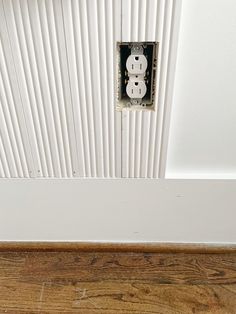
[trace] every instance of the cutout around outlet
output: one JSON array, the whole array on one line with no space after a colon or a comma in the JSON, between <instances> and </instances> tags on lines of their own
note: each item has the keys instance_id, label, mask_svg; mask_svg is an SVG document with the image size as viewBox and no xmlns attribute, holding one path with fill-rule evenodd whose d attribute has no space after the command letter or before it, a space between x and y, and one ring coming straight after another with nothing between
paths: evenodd
<instances>
[{"instance_id":1,"label":"cutout around outlet","mask_svg":"<svg viewBox=\"0 0 236 314\"><path fill-rule=\"evenodd\" d=\"M155 91L157 70L158 42L122 42L117 44L117 73L118 71L117 80L117 104L116 109L119 110L126 108L133 110L154 110Z\"/></svg>"}]
</instances>

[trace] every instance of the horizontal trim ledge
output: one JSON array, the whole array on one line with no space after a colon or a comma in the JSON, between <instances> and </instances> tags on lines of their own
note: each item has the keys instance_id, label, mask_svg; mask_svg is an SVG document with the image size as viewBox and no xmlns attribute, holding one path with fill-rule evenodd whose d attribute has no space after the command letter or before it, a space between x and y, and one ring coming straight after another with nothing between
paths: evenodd
<instances>
[{"instance_id":1,"label":"horizontal trim ledge","mask_svg":"<svg viewBox=\"0 0 236 314\"><path fill-rule=\"evenodd\" d=\"M229 254L236 253L236 244L216 244L208 243L210 244L190 243L158 243L154 242L130 243L104 242L36 242L38 241L30 242L17 242L7 241L1 242L0 240L0 252L9 251L63 251L68 252L70 251L91 252L95 251L100 252L125 252L168 253L189 253L206 254L210 253L223 254Z\"/></svg>"}]
</instances>

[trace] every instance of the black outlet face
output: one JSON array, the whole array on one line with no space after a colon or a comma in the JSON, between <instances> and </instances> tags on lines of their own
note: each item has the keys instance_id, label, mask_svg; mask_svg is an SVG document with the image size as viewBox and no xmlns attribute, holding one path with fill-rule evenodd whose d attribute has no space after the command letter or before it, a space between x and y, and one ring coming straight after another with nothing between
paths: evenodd
<instances>
[{"instance_id":1,"label":"black outlet face","mask_svg":"<svg viewBox=\"0 0 236 314\"><path fill-rule=\"evenodd\" d=\"M123 108L138 109L155 109L154 107L155 91L157 71L158 44L157 42L156 42L124 42L120 43L117 43L118 74L117 79L117 110L122 110ZM126 91L126 87L128 83L129 78L128 73L126 66L126 62L131 53L132 47L135 45L139 45L143 51L143 55L144 54L147 60L147 67L144 79L146 85L147 91L141 102L136 105L131 100L128 96ZM138 56L134 58L137 60Z\"/></svg>"}]
</instances>

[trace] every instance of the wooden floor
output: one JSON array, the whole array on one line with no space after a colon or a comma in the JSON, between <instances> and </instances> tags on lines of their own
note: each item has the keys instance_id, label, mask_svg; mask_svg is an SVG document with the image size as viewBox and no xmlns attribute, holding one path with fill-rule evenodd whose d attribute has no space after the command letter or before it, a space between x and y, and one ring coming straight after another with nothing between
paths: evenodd
<instances>
[{"instance_id":1,"label":"wooden floor","mask_svg":"<svg viewBox=\"0 0 236 314\"><path fill-rule=\"evenodd\" d=\"M0 313L71 313L94 314L100 313L109 314L182 313L236 313L236 254L218 254L150 253L80 252L0 252Z\"/></svg>"}]
</instances>

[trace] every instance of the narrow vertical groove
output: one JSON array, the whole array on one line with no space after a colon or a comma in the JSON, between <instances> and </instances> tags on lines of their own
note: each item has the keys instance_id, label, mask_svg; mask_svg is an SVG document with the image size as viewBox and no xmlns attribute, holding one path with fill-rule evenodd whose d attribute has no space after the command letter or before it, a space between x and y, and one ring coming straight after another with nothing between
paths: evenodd
<instances>
[{"instance_id":1,"label":"narrow vertical groove","mask_svg":"<svg viewBox=\"0 0 236 314\"><path fill-rule=\"evenodd\" d=\"M95 6L92 6L93 2L90 0L88 2L88 6L91 16L93 13L93 19L88 19L88 23L90 31L89 32L89 40L90 54L91 70L94 72L91 72L92 81L93 99L94 121L95 128L96 132L95 131L97 158L96 157L97 170L97 177L104 177L104 151L103 144L104 132L102 104L101 81L99 73L101 69L100 67L101 61L101 55L99 47L99 36L98 13L98 4L95 0ZM92 30L96 29L96 36L92 37Z\"/></svg>"},{"instance_id":2,"label":"narrow vertical groove","mask_svg":"<svg viewBox=\"0 0 236 314\"><path fill-rule=\"evenodd\" d=\"M40 26L42 37L42 41L45 53L45 59L47 67L47 75L49 87L50 95L51 109L52 119L54 124L55 134L55 140L56 152L58 156L57 158L59 162L58 165L60 167L59 172L59 176L65 177L66 173L66 165L64 151L62 134L61 133L61 121L59 116L58 101L58 95L56 87L55 78L54 62L53 53L52 40L50 40L50 37L48 23L45 1L39 1L38 4Z\"/></svg>"},{"instance_id":3,"label":"narrow vertical groove","mask_svg":"<svg viewBox=\"0 0 236 314\"><path fill-rule=\"evenodd\" d=\"M130 129L129 134L129 158L130 156L129 163L129 176L132 178L134 178L135 164L135 152L136 136L135 132L136 128L136 111L129 111L129 118L130 126L129 124Z\"/></svg>"},{"instance_id":4,"label":"narrow vertical groove","mask_svg":"<svg viewBox=\"0 0 236 314\"><path fill-rule=\"evenodd\" d=\"M71 82L72 101L73 109L74 107L75 121L74 119L76 137L78 145L78 157L79 167L82 168L81 176L84 177L88 175L88 157L87 159L88 152L88 148L86 143L88 140L88 135L86 132L87 130L86 119L84 119L84 103L82 103L82 91L79 87L79 77L78 73L80 73L81 67L78 66L78 54L80 54L78 47L76 34L81 31L76 23L77 18L74 17L75 11L77 11L78 13L77 2L73 0L67 3L71 5L70 6L70 16L67 16L67 24L70 24L71 19L71 27L67 30L68 34L68 44L67 42L68 50L68 57L70 60L71 64L69 64L69 76L71 76L70 82ZM63 2L64 6L66 3Z\"/></svg>"},{"instance_id":5,"label":"narrow vertical groove","mask_svg":"<svg viewBox=\"0 0 236 314\"><path fill-rule=\"evenodd\" d=\"M143 155L142 153L144 142L146 142L146 135L143 130L146 130L146 125L145 128L143 127L144 119L146 112L142 111L138 111L140 112L137 112L137 119L135 137L136 135L136 142L135 147L136 145L135 160L135 176L136 178L140 177L141 169L143 166L143 161L142 157ZM143 1L139 0L139 9L138 30L138 41L143 42L141 41L146 41L145 37L146 29L146 16L147 4L147 0Z\"/></svg>"},{"instance_id":6,"label":"narrow vertical groove","mask_svg":"<svg viewBox=\"0 0 236 314\"><path fill-rule=\"evenodd\" d=\"M24 31L22 31L23 27L22 17L18 1L14 3L13 8L15 27L17 33L17 37L20 53L21 62L23 67L24 77L26 89L28 96L29 103L28 108L30 114L31 126L30 128L35 135L35 150L38 150L39 164L38 162L39 167L37 169L37 176L43 175L47 174L47 167L45 158L45 154L43 146L43 142L41 132L39 132L40 126L39 122L35 113L35 102L36 102L32 80L28 55L29 53L27 50L27 45Z\"/></svg>"},{"instance_id":7,"label":"narrow vertical groove","mask_svg":"<svg viewBox=\"0 0 236 314\"><path fill-rule=\"evenodd\" d=\"M113 16L113 0L104 1L105 9L105 27L106 31L105 42L105 48L107 52L106 73L106 77L107 99L107 106L108 134L108 148L109 164L108 171L109 177L114 177L115 173L114 158L115 160L114 147L114 130L115 126L114 122L115 118L115 114L114 110L115 110L114 98L115 94L112 82L115 80L114 75L114 69L115 63L114 65L113 57L116 61L116 55L112 52L114 52L114 46L115 41L113 39L113 24L112 20Z\"/></svg>"},{"instance_id":8,"label":"narrow vertical groove","mask_svg":"<svg viewBox=\"0 0 236 314\"><path fill-rule=\"evenodd\" d=\"M155 38L159 43L159 45L157 69L158 69L157 74L156 96L155 101L155 113L151 115L150 127L149 140L149 146L148 167L148 171L147 175L150 179L153 177L155 153L155 145L156 133L156 129L159 128L159 123L157 126L157 117L159 116L161 108L160 97L161 90L162 72L162 54L164 43L163 39L164 37L164 28L165 4L165 0L159 0L156 7L156 13L155 28L151 31L155 34Z\"/></svg>"},{"instance_id":9,"label":"narrow vertical groove","mask_svg":"<svg viewBox=\"0 0 236 314\"><path fill-rule=\"evenodd\" d=\"M0 69L2 73L2 80L7 100L6 112L7 112L9 119L12 123L12 125L14 132L14 137L16 138L17 148L19 153L23 174L25 177L29 177L29 171L28 162L26 154L26 145L24 141L24 126L21 125L22 118L22 114L20 106L20 102L18 92L15 88L16 84L15 72L14 71L11 52L9 43L9 39L7 34L5 21L4 17L3 12L2 2L0 2L0 25L1 23L0 32L1 41L0 50Z\"/></svg>"},{"instance_id":10,"label":"narrow vertical groove","mask_svg":"<svg viewBox=\"0 0 236 314\"><path fill-rule=\"evenodd\" d=\"M48 34L52 52L52 57L54 76L57 99L58 112L57 114L60 122L62 143L64 151L65 167L65 176L72 177L72 160L70 151L70 147L69 132L67 122L65 106L65 99L62 80L62 75L59 51L55 21L55 17L52 0L46 0L45 3L45 8L47 16L48 26L48 30L49 34Z\"/></svg>"},{"instance_id":11,"label":"narrow vertical groove","mask_svg":"<svg viewBox=\"0 0 236 314\"><path fill-rule=\"evenodd\" d=\"M37 62L36 57L35 50L35 46L33 38L32 30L30 22L29 9L27 2L22 1L20 9L22 18L23 29L25 36L27 53L29 62L30 71L32 79L32 82L35 99L35 106L33 101L32 103L31 101L32 113L35 121L39 120L38 121L39 126L38 127L38 131L42 139L42 143L44 152L44 156L46 164L46 168L43 174L45 176L53 176L53 169L51 155L50 146L49 142L46 122L44 106L43 105L42 92L41 88Z\"/></svg>"},{"instance_id":12,"label":"narrow vertical groove","mask_svg":"<svg viewBox=\"0 0 236 314\"><path fill-rule=\"evenodd\" d=\"M68 83L69 88L68 92L70 100L70 113L71 111L70 118L70 123L72 124L71 133L71 139L73 144L72 159L73 160L72 165L73 169L72 170L73 176L78 176L80 175L80 171L82 172L81 168L83 168L83 166L79 167L78 157L79 159L78 152L78 143L75 128L75 114L73 104L73 99L71 87L71 80L68 67L69 67L68 46L65 27L65 20L63 6L63 0L61 0L60 5L62 20L61 19L62 25L63 36L65 41L65 58L64 62L66 63L66 67L67 77L69 82ZM80 155L81 159L84 157Z\"/></svg>"},{"instance_id":13,"label":"narrow vertical groove","mask_svg":"<svg viewBox=\"0 0 236 314\"><path fill-rule=\"evenodd\" d=\"M130 127L129 134L129 176L130 178L134 178L134 168L135 148L135 139L136 141L135 132L136 112L137 111L130 111L128 116L129 118L129 129ZM130 21L131 25L131 29L130 40L128 41L137 41L137 36L136 38L137 31L136 31L138 20L138 12L137 8L138 8L137 4L139 0L131 0Z\"/></svg>"},{"instance_id":14,"label":"narrow vertical groove","mask_svg":"<svg viewBox=\"0 0 236 314\"><path fill-rule=\"evenodd\" d=\"M64 104L65 116L68 133L69 145L71 161L71 168L72 176L79 176L80 168L78 163L77 142L75 131L74 119L73 102L70 81L68 65L68 53L66 43L66 38L64 21L63 12L62 1L53 1L53 8L55 24L56 34L57 40L57 44L61 74L61 78L62 88L64 99Z\"/></svg>"},{"instance_id":15,"label":"narrow vertical groove","mask_svg":"<svg viewBox=\"0 0 236 314\"><path fill-rule=\"evenodd\" d=\"M96 164L97 156L96 147L95 126L95 122L93 105L92 92L92 82L90 65L91 61L90 53L89 38L88 20L87 3L86 5L87 0L80 0L80 26L82 38L82 51L85 68L84 67L85 79L86 101L88 109L89 125L88 124L89 129L90 141L91 174L92 178L97 176L97 162Z\"/></svg>"},{"instance_id":16,"label":"narrow vertical groove","mask_svg":"<svg viewBox=\"0 0 236 314\"><path fill-rule=\"evenodd\" d=\"M14 103L12 87L9 80L9 73L7 65L2 47L2 40L0 40L0 71L1 85L0 87L2 92L4 92L6 99L6 104L3 108L7 124L8 124L13 144L17 157L20 170L20 176L28 176L27 162L26 160L24 148L22 141L21 133L19 125L19 122Z\"/></svg>"},{"instance_id":17,"label":"narrow vertical groove","mask_svg":"<svg viewBox=\"0 0 236 314\"><path fill-rule=\"evenodd\" d=\"M8 126L7 126L5 117L3 109L3 101L1 93L1 90L0 93L0 132L2 139L2 147L3 147L7 157L7 159L10 165L9 170L12 177L17 177L19 176L18 171L15 160L14 155L12 148L11 142L9 134Z\"/></svg>"},{"instance_id":18,"label":"narrow vertical groove","mask_svg":"<svg viewBox=\"0 0 236 314\"><path fill-rule=\"evenodd\" d=\"M64 142L66 143L67 159L67 168L68 176L71 177L74 175L74 170L76 166L76 161L74 157L74 136L73 138L74 130L71 124L72 119L71 116L71 97L70 90L68 84L69 80L66 65L66 53L64 32L62 18L61 6L59 6L59 2L52 1L50 8L51 16L53 26L52 30L55 38L55 52L57 56L56 60L57 62L57 67L59 75L57 81L58 87L58 91L60 91L60 113L62 118L64 129Z\"/></svg>"},{"instance_id":19,"label":"narrow vertical groove","mask_svg":"<svg viewBox=\"0 0 236 314\"><path fill-rule=\"evenodd\" d=\"M153 177L156 178L158 177L159 163L160 154L161 142L163 123L164 107L165 103L166 91L167 85L166 87L167 79L168 63L170 42L171 20L172 12L173 0L168 0L165 4L165 10L163 31L163 35L162 42L163 40L161 63L162 68L160 77L160 81L161 85L159 87L160 94L159 97L159 108L158 115L156 121L158 128L156 128L154 145L155 151L154 156Z\"/></svg>"},{"instance_id":20,"label":"narrow vertical groove","mask_svg":"<svg viewBox=\"0 0 236 314\"><path fill-rule=\"evenodd\" d=\"M71 136L73 148L73 176L75 177L79 176L84 177L85 173L84 148L82 136L82 128L80 106L79 100L78 83L76 68L76 62L74 54L75 52L74 45L73 22L71 5L70 1L66 2L61 0L61 9L63 28L63 35L65 42L65 70L68 80L68 95L70 99L70 122L72 125L71 132Z\"/></svg>"},{"instance_id":21,"label":"narrow vertical groove","mask_svg":"<svg viewBox=\"0 0 236 314\"><path fill-rule=\"evenodd\" d=\"M149 125L150 120L150 116L153 112L146 111L142 111L141 113L140 138L140 148L138 153L139 155L139 161L137 177L141 177L145 179L147 171L148 146L149 138L148 140L149 133L150 123ZM139 41L152 41L156 40L154 38L150 38L146 35L148 35L148 14L148 10L149 0L146 0L141 2L140 13L141 16L139 25L142 25L139 29Z\"/></svg>"},{"instance_id":22,"label":"narrow vertical groove","mask_svg":"<svg viewBox=\"0 0 236 314\"><path fill-rule=\"evenodd\" d=\"M143 112L139 110L135 112L135 132L134 136L135 140L134 146L135 144L134 151L134 161L133 159L134 165L134 177L137 178L139 177L140 165L141 143L143 139L142 138L142 131L141 133L142 127L142 122Z\"/></svg>"},{"instance_id":23,"label":"narrow vertical groove","mask_svg":"<svg viewBox=\"0 0 236 314\"><path fill-rule=\"evenodd\" d=\"M130 167L131 167L130 175L132 178L137 177L140 163L139 155L140 145L140 141L141 133L140 135L141 125L141 114L143 114L139 111L132 111L130 112L131 118L131 131L130 144L131 151L130 153L131 157L130 161L131 161ZM140 0L132 0L132 36L131 40L134 41L139 41L139 23L141 23L140 18Z\"/></svg>"},{"instance_id":24,"label":"narrow vertical groove","mask_svg":"<svg viewBox=\"0 0 236 314\"><path fill-rule=\"evenodd\" d=\"M112 24L113 30L112 28L113 50L113 77L112 75L113 82L112 87L113 87L112 91L113 107L113 111L112 109L113 114L111 118L112 120L114 119L113 146L112 150L113 150L114 157L113 172L113 176L122 177L123 141L123 125L122 112L116 112L115 107L117 98L116 97L117 88L116 83L117 85L116 79L117 79L116 75L117 67L117 50L116 41L122 41L123 15L123 0L112 0L112 18L113 22Z\"/></svg>"},{"instance_id":25,"label":"narrow vertical groove","mask_svg":"<svg viewBox=\"0 0 236 314\"><path fill-rule=\"evenodd\" d=\"M35 57L37 68L39 84L41 92L42 100L42 105L44 120L45 118L46 135L48 139L50 155L52 170L51 176L60 176L60 172L59 165L60 163L58 153L54 122L52 117L51 98L51 93L49 87L49 80L47 70L47 66L43 40L42 33L41 25L37 3L37 1L30 1L28 4L28 10L30 26L32 30L32 38L34 45L34 49ZM31 5L29 8L29 4Z\"/></svg>"},{"instance_id":26,"label":"narrow vertical groove","mask_svg":"<svg viewBox=\"0 0 236 314\"><path fill-rule=\"evenodd\" d=\"M6 154L9 160L9 162L11 166L9 170L11 174L11 176L17 177L18 176L22 176L22 173L20 167L20 161L19 156L17 153L14 141L14 137L11 126L11 122L10 124L6 113L7 111L7 101L6 92L4 87L2 75L1 70L1 61L0 63L0 130L2 141L2 147L5 148Z\"/></svg>"},{"instance_id":27,"label":"narrow vertical groove","mask_svg":"<svg viewBox=\"0 0 236 314\"><path fill-rule=\"evenodd\" d=\"M161 178L165 178L167 157L168 149L168 144L170 124L171 111L173 98L174 82L175 81L174 77L176 65L177 57L177 53L176 53L178 45L179 30L181 13L181 8L182 4L181 0L177 2L172 1L172 6L171 10L169 44L168 55L167 74L165 95L165 99L162 128L160 138L160 146L158 160L158 165L156 171L156 177Z\"/></svg>"},{"instance_id":28,"label":"narrow vertical groove","mask_svg":"<svg viewBox=\"0 0 236 314\"><path fill-rule=\"evenodd\" d=\"M135 0L131 0L131 41L138 41L138 37L139 21L139 5L140 0ZM142 2L143 0L141 0ZM145 0L143 1L147 1Z\"/></svg>"},{"instance_id":29,"label":"narrow vertical groove","mask_svg":"<svg viewBox=\"0 0 236 314\"><path fill-rule=\"evenodd\" d=\"M148 169L149 145L150 126L150 122L151 116L155 113L147 111L146 111L144 112L143 112L142 131L142 141L141 146L142 144L141 155L141 163L140 172L139 176L142 178L147 178Z\"/></svg>"},{"instance_id":30,"label":"narrow vertical groove","mask_svg":"<svg viewBox=\"0 0 236 314\"><path fill-rule=\"evenodd\" d=\"M0 178L5 178L6 176L5 171L3 166L2 155L2 145L1 140L2 142L1 136L0 134Z\"/></svg>"},{"instance_id":31,"label":"narrow vertical groove","mask_svg":"<svg viewBox=\"0 0 236 314\"><path fill-rule=\"evenodd\" d=\"M130 159L129 148L130 142L129 144L130 132L130 118L129 111L125 109L121 112L122 135L121 138L122 151L121 160L121 170L122 168L121 175L122 177L127 178L129 177L129 171ZM121 14L122 18L121 23L121 42L127 42L131 40L132 33L131 16L132 16L131 11L131 1L133 0L121 0Z\"/></svg>"},{"instance_id":32,"label":"narrow vertical groove","mask_svg":"<svg viewBox=\"0 0 236 314\"><path fill-rule=\"evenodd\" d=\"M35 177L35 167L33 154L32 149L32 144L30 141L29 130L27 126L26 119L26 117L23 105L23 101L19 82L19 78L17 74L16 65L15 61L13 57L13 51L12 44L10 40L10 38L8 26L4 4L3 0L2 1L2 6L0 10L2 10L3 16L5 22L6 28L5 27L6 34L8 38L10 51L12 66L14 70L15 80L15 85L17 92L18 96L21 115L21 119L22 123L20 125L24 127L25 135L23 138L27 142L23 142L26 160L30 178L31 177Z\"/></svg>"},{"instance_id":33,"label":"narrow vertical groove","mask_svg":"<svg viewBox=\"0 0 236 314\"><path fill-rule=\"evenodd\" d=\"M83 78L85 77L84 62L84 58L83 53L81 53L83 45L81 36L81 26L78 17L80 17L80 6L78 1L72 1L73 8L72 12L72 16L74 28L74 40L76 60L76 69L78 74L79 72L78 79L78 84L79 96L81 115L81 121L83 133L84 143L84 152L85 172L85 176L91 177L91 141L89 129L89 122L87 106L86 99L85 81Z\"/></svg>"},{"instance_id":34,"label":"narrow vertical groove","mask_svg":"<svg viewBox=\"0 0 236 314\"><path fill-rule=\"evenodd\" d=\"M89 82L91 90L93 91L91 97L91 112L93 128L95 131L93 134L95 146L94 176L99 176L100 170L99 163L103 164L103 157L102 153L99 139L101 139L101 135L99 133L103 133L102 129L98 130L98 124L101 123L101 105L100 101L101 99L98 90L99 82L97 75L98 74L96 61L94 59L97 52L99 60L99 53L97 50L97 44L93 42L92 34L94 31L94 27L96 30L96 35L98 35L98 31L96 26L92 24L96 22L96 16L91 17L92 13L96 14L96 12L90 11L89 8L91 9L91 0L86 0L85 3L86 19L85 21L87 29L87 40L88 48L87 52L89 60ZM98 92L95 93L95 88ZM96 78L94 77L96 73ZM97 107L100 106L100 108Z\"/></svg>"},{"instance_id":35,"label":"narrow vertical groove","mask_svg":"<svg viewBox=\"0 0 236 314\"><path fill-rule=\"evenodd\" d=\"M3 171L3 172L4 177L10 178L11 176L8 162L5 151L4 146L2 142L2 135L0 132L0 158Z\"/></svg>"},{"instance_id":36,"label":"narrow vertical groove","mask_svg":"<svg viewBox=\"0 0 236 314\"><path fill-rule=\"evenodd\" d=\"M2 77L1 69L0 70L0 98L1 114L1 118L0 129L1 131L1 127L6 126L4 127L5 131L5 135L2 137L8 137L9 141L9 145L14 163L13 167L17 168L16 169L17 175L22 178L23 174L19 153L17 149L14 132L11 119L9 117L8 107L6 91L5 90ZM0 62L0 66L1 68L1 63Z\"/></svg>"},{"instance_id":37,"label":"narrow vertical groove","mask_svg":"<svg viewBox=\"0 0 236 314\"><path fill-rule=\"evenodd\" d=\"M122 177L127 178L131 177L129 172L130 170L129 148L130 142L129 143L130 131L130 111L126 110L127 111L123 112L122 121L122 137L126 139L123 141L122 154Z\"/></svg>"},{"instance_id":38,"label":"narrow vertical groove","mask_svg":"<svg viewBox=\"0 0 236 314\"><path fill-rule=\"evenodd\" d=\"M107 37L106 22L105 24L106 19L106 11L105 4L104 0L100 0L99 4L97 7L97 18L98 40L99 64L99 78L100 86L101 108L101 123L102 135L103 157L103 173L104 177L109 177L110 160L109 155L109 138L108 133L109 135L108 118L108 105L107 74L107 51L109 50L109 46L107 50L106 37Z\"/></svg>"}]
</instances>

